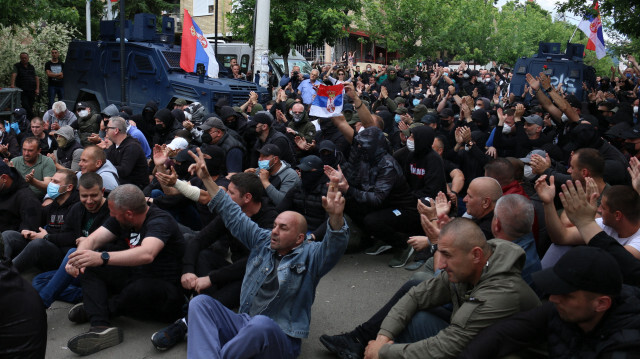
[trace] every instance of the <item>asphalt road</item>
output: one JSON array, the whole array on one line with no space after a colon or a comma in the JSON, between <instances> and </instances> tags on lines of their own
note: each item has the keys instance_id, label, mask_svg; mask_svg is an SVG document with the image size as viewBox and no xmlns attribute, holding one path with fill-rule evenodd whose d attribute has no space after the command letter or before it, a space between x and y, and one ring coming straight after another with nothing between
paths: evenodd
<instances>
[{"instance_id":1,"label":"asphalt road","mask_svg":"<svg viewBox=\"0 0 640 359\"><path fill-rule=\"evenodd\" d=\"M316 298L312 308L312 315L310 337L302 341L302 351L299 358L334 358L322 345L317 338L324 333L335 334L350 330L367 319L380 308L413 273L401 268L390 268L387 264L391 258L390 254L370 256L361 253L344 255L336 267L321 280L317 289ZM113 320L113 324L122 328L124 332L124 343L92 355L89 358L117 358L121 359L138 358L186 358L186 341L166 352L159 352L151 345L150 338L155 331L165 326L165 323L144 322L126 317L118 317ZM47 312L49 329L48 334L47 359L70 358L79 357L68 350L66 346L68 339L88 329L88 324L79 325L68 321L67 314L71 304L56 301Z\"/></svg>"}]
</instances>

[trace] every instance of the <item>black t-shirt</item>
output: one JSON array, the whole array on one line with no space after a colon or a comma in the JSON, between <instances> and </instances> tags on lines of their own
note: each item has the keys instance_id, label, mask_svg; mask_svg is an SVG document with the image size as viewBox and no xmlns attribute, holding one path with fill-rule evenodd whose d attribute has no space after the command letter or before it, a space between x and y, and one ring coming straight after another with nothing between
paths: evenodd
<instances>
[{"instance_id":1,"label":"black t-shirt","mask_svg":"<svg viewBox=\"0 0 640 359\"><path fill-rule=\"evenodd\" d=\"M14 66L14 73L17 74L15 82L15 86L25 91L35 91L36 87L36 75L35 68L29 62L26 67L19 63L15 63Z\"/></svg>"},{"instance_id":2,"label":"black t-shirt","mask_svg":"<svg viewBox=\"0 0 640 359\"><path fill-rule=\"evenodd\" d=\"M185 242L182 234L179 229L177 224L172 216L166 212L152 205L148 211L142 226L138 232L121 227L119 223L114 217L111 217L102 225L117 237L117 241L124 241L128 244L129 248L139 247L146 237L155 237L164 242L164 247L156 257L153 262L145 265L137 266L132 268L132 275L139 278L144 277L163 279L172 282L178 281L181 273L181 261L184 254Z\"/></svg>"},{"instance_id":3,"label":"black t-shirt","mask_svg":"<svg viewBox=\"0 0 640 359\"><path fill-rule=\"evenodd\" d=\"M56 63L51 62L53 61L47 61L45 65L45 72L48 70L55 74L63 73L64 69L64 63L60 60ZM64 79L53 78L49 77L48 80L48 85L51 86L63 86Z\"/></svg>"}]
</instances>

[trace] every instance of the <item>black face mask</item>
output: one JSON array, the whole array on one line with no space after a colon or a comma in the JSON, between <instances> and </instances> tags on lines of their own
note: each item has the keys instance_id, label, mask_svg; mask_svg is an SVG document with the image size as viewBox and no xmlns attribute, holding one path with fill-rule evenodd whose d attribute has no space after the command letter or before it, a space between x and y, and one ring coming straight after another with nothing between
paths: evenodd
<instances>
[{"instance_id":1,"label":"black face mask","mask_svg":"<svg viewBox=\"0 0 640 359\"><path fill-rule=\"evenodd\" d=\"M309 190L313 189L317 184L321 177L323 176L324 172L320 170L315 170L317 171L302 171L301 174L301 182L304 189L308 191Z\"/></svg>"},{"instance_id":2,"label":"black face mask","mask_svg":"<svg viewBox=\"0 0 640 359\"><path fill-rule=\"evenodd\" d=\"M213 139L209 132L206 132L201 135L201 139L203 144L211 144Z\"/></svg>"},{"instance_id":3,"label":"black face mask","mask_svg":"<svg viewBox=\"0 0 640 359\"><path fill-rule=\"evenodd\" d=\"M632 156L636 156L636 154L640 151L636 149L636 144L634 143L625 143L624 145L624 149L626 149L628 153Z\"/></svg>"},{"instance_id":4,"label":"black face mask","mask_svg":"<svg viewBox=\"0 0 640 359\"><path fill-rule=\"evenodd\" d=\"M183 162L179 164L178 163L174 164L174 168L176 172L176 173L180 179L188 178L190 175L188 171L188 170L190 163L188 162Z\"/></svg>"},{"instance_id":5,"label":"black face mask","mask_svg":"<svg viewBox=\"0 0 640 359\"><path fill-rule=\"evenodd\" d=\"M155 127L156 132L157 132L161 133L165 131L165 128L163 124L156 124Z\"/></svg>"},{"instance_id":6,"label":"black face mask","mask_svg":"<svg viewBox=\"0 0 640 359\"><path fill-rule=\"evenodd\" d=\"M215 176L219 174L220 172L220 161L215 159L205 159L205 163L208 171L210 175Z\"/></svg>"},{"instance_id":7,"label":"black face mask","mask_svg":"<svg viewBox=\"0 0 640 359\"><path fill-rule=\"evenodd\" d=\"M324 153L319 154L319 156L322 161L324 165L330 165L330 166L334 164L336 160L336 157L334 153L330 152L331 153L327 153L323 154Z\"/></svg>"}]
</instances>

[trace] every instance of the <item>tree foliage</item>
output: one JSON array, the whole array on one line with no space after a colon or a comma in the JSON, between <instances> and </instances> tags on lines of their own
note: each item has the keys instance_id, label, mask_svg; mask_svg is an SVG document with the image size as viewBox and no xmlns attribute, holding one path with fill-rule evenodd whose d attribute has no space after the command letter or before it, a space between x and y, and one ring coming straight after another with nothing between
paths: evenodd
<instances>
[{"instance_id":1,"label":"tree foliage","mask_svg":"<svg viewBox=\"0 0 640 359\"><path fill-rule=\"evenodd\" d=\"M75 29L66 24L54 23L48 23L43 19L37 19L31 22L21 25L17 25L5 26L0 23L0 36L3 40L0 43L0 87L8 87L14 64L19 62L19 53L24 52L29 53L29 59L41 81L40 88L46 90L46 75L44 69L45 62L51 59L50 52L52 48L58 49L61 55L63 61L67 51L69 43L77 33ZM43 105L46 109L46 102L44 95L36 106Z\"/></svg>"},{"instance_id":2,"label":"tree foliage","mask_svg":"<svg viewBox=\"0 0 640 359\"><path fill-rule=\"evenodd\" d=\"M288 56L289 52L295 45L310 44L316 46L322 46L325 42L332 45L339 39L347 35L346 29L351 23L353 14L358 14L360 6L359 0L309 0L305 1L293 0L271 0L270 7L269 46L271 51L284 57ZM231 28L237 38L253 45L254 37L253 31L254 15L256 0L239 0L234 3L232 11L227 16Z\"/></svg>"},{"instance_id":3,"label":"tree foliage","mask_svg":"<svg viewBox=\"0 0 640 359\"><path fill-rule=\"evenodd\" d=\"M637 0L599 0L600 15L612 18L612 25L614 29L623 34L632 38L640 38L640 7ZM572 12L581 16L589 14L595 15L592 1L576 0L565 0L562 2L557 2L559 12Z\"/></svg>"}]
</instances>

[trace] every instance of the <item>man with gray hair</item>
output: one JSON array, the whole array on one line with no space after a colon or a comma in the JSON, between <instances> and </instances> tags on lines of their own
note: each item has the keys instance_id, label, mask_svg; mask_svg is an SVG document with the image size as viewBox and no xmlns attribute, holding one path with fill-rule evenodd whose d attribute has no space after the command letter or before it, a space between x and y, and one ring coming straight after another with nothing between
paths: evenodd
<instances>
[{"instance_id":1,"label":"man with gray hair","mask_svg":"<svg viewBox=\"0 0 640 359\"><path fill-rule=\"evenodd\" d=\"M73 112L68 110L64 101L58 101L54 102L52 108L47 111L43 116L43 120L45 125L45 129L56 131L64 126L69 126L77 120L76 116Z\"/></svg>"},{"instance_id":2,"label":"man with gray hair","mask_svg":"<svg viewBox=\"0 0 640 359\"><path fill-rule=\"evenodd\" d=\"M76 354L87 355L118 344L124 339L120 328L110 326L110 317L121 314L135 316L140 318L173 321L181 316L184 299L180 287L181 262L184 252L185 242L176 222L170 214L156 207L149 207L141 190L133 184L120 185L109 194L108 203L111 216L103 225L88 236L79 238L78 250L70 255L65 269L72 277L80 276L83 290L83 302L71 308L68 319L77 323L92 323L89 331L78 335L69 340L68 348ZM95 251L108 243L125 242L130 249L118 251ZM116 294L109 297L114 288Z\"/></svg>"},{"instance_id":3,"label":"man with gray hair","mask_svg":"<svg viewBox=\"0 0 640 359\"><path fill-rule=\"evenodd\" d=\"M114 165L117 170L120 183L125 184L130 183L142 188L149 184L148 167L145 154L139 142L134 138L127 134L127 126L125 120L121 117L117 116L110 119L106 130L106 136L113 144L106 150L107 154L107 159Z\"/></svg>"},{"instance_id":4,"label":"man with gray hair","mask_svg":"<svg viewBox=\"0 0 640 359\"><path fill-rule=\"evenodd\" d=\"M494 237L510 241L518 245L524 249L526 255L525 264L522 270L522 277L530 286L532 283L531 274L541 270L541 265L532 231L532 227L534 222L534 210L532 202L524 196L517 194L509 194L503 196L496 202L493 219L491 225Z\"/></svg>"}]
</instances>

